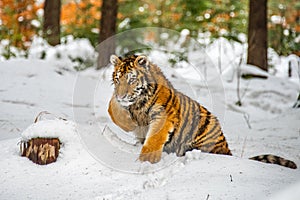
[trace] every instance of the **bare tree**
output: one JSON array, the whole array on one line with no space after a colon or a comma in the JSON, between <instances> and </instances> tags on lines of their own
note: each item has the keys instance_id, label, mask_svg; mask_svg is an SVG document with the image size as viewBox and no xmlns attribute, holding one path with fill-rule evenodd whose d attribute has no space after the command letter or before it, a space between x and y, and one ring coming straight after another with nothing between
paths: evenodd
<instances>
[{"instance_id":1,"label":"bare tree","mask_svg":"<svg viewBox=\"0 0 300 200\"><path fill-rule=\"evenodd\" d=\"M116 27L118 8L118 4L117 0L104 0L102 5L101 12L100 28L99 43L100 44L98 49L99 55L98 62L98 66L97 68L99 69L107 65L109 62L110 55L115 53L115 39L111 38L110 37L116 34ZM109 40L106 39L110 38Z\"/></svg>"},{"instance_id":2,"label":"bare tree","mask_svg":"<svg viewBox=\"0 0 300 200\"><path fill-rule=\"evenodd\" d=\"M262 69L266 71L268 70L267 57L267 4L267 0L249 0L250 3L249 8L250 8L249 13L248 37L248 54L247 63L250 64L257 66Z\"/></svg>"},{"instance_id":3,"label":"bare tree","mask_svg":"<svg viewBox=\"0 0 300 200\"><path fill-rule=\"evenodd\" d=\"M60 43L60 22L61 4L61 0L45 0L44 7L44 15L43 34L44 36L50 45L54 46Z\"/></svg>"}]
</instances>

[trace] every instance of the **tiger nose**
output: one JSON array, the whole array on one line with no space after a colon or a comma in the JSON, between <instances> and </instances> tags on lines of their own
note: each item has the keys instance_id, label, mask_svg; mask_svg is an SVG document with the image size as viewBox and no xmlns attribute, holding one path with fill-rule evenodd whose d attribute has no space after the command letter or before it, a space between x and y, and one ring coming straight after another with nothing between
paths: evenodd
<instances>
[{"instance_id":1,"label":"tiger nose","mask_svg":"<svg viewBox=\"0 0 300 200\"><path fill-rule=\"evenodd\" d=\"M126 96L126 94L120 94L122 95L117 95L117 99L124 99Z\"/></svg>"}]
</instances>

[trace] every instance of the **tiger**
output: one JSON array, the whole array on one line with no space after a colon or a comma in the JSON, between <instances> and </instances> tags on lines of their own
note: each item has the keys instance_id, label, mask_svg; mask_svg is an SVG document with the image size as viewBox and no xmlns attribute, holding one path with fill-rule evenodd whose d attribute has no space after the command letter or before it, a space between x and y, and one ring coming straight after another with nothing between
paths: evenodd
<instances>
[{"instance_id":1,"label":"tiger","mask_svg":"<svg viewBox=\"0 0 300 200\"><path fill-rule=\"evenodd\" d=\"M142 147L138 159L142 162L156 163L160 161L162 156L162 152L170 153L174 153L178 156L184 156L187 152L195 149L204 152L216 154L220 154L232 156L232 154L222 130L220 123L216 117L202 105L174 88L158 66L149 61L148 57L144 55L129 55L122 58L115 55L111 55L110 62L114 67L112 78L112 83L114 87L113 94L109 102L108 111L110 117L114 123L126 132L134 132L135 136L141 141ZM292 161L273 155L259 155L248 159L250 159L267 163L271 163L295 169L297 168L296 164Z\"/></svg>"}]
</instances>

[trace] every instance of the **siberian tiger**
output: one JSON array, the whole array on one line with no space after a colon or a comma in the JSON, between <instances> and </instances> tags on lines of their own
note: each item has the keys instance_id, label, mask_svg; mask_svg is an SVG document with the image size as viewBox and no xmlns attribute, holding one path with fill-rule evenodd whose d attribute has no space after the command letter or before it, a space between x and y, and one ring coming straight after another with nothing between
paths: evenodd
<instances>
[{"instance_id":1,"label":"siberian tiger","mask_svg":"<svg viewBox=\"0 0 300 200\"><path fill-rule=\"evenodd\" d=\"M187 96L176 90L163 74L158 66L150 62L146 56L139 56L133 55L122 58L112 55L110 61L114 66L113 78L114 92L109 104L108 112L113 122L125 131L133 131L143 144L139 158L140 161L147 161L155 163L161 160L162 151L169 153L176 153L177 156L184 156L186 152L196 149L206 152L218 154L232 155L227 142L223 133L218 119L204 107ZM296 163L277 156L271 155L263 155L250 158L251 159L268 163L278 164L287 167L296 168Z\"/></svg>"}]
</instances>

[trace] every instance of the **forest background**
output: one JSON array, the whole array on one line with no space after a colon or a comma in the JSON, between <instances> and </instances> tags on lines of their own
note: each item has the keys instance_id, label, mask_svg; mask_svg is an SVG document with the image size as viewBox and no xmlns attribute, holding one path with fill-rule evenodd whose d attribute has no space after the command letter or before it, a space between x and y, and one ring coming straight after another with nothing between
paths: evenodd
<instances>
[{"instance_id":1,"label":"forest background","mask_svg":"<svg viewBox=\"0 0 300 200\"><path fill-rule=\"evenodd\" d=\"M180 31L184 29L188 29L192 37L199 38L203 37L208 38L212 41L217 38L222 37L242 43L244 42L239 35L247 33L249 6L249 0L243 0L239 1L229 0L161 0L155 1L145 0L141 1L129 0L118 0L117 28L117 33L134 28L151 26L168 28L173 30ZM17 1L13 0L0 0L0 41L4 41L5 51L3 53L7 59L16 55L10 50L11 46L24 50L24 57L26 57L26 51L30 46L34 36L43 36L43 25L44 1L40 0ZM300 54L300 2L296 0L269 0L267 10L268 43L269 47L273 48L279 55ZM60 36L72 35L76 38L88 38L94 47L99 43L99 39L101 12L102 1L98 0L79 0L75 1L65 0L61 0L60 32Z\"/></svg>"}]
</instances>

